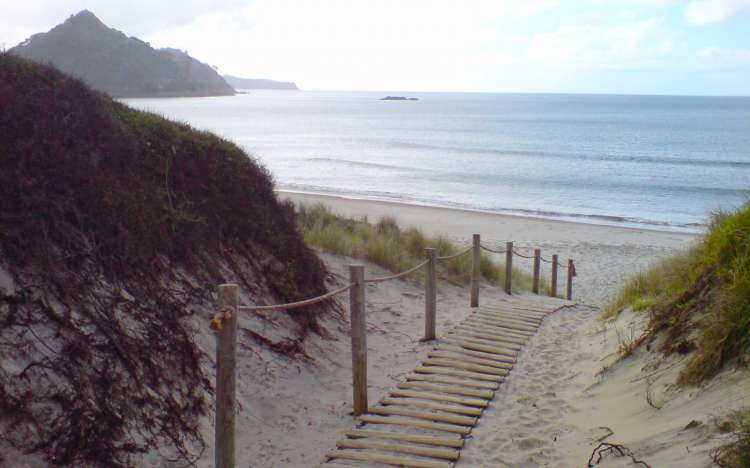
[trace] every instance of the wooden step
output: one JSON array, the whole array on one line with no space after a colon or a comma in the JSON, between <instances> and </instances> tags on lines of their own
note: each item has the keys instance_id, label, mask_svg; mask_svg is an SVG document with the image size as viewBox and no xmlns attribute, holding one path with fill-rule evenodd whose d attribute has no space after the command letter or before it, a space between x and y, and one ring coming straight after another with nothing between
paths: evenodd
<instances>
[{"instance_id":1,"label":"wooden step","mask_svg":"<svg viewBox=\"0 0 750 468\"><path fill-rule=\"evenodd\" d=\"M455 377L467 382L470 382L472 387L479 388L486 388L492 390L496 390L499 384L503 383L506 379L501 376L488 374L484 374L477 372L461 370L445 366L422 365L413 370L419 374L436 374L442 376Z\"/></svg>"},{"instance_id":2,"label":"wooden step","mask_svg":"<svg viewBox=\"0 0 750 468\"><path fill-rule=\"evenodd\" d=\"M401 432L357 429L350 430L345 433L348 437L357 438L365 438L363 437L394 440L421 444L457 448L461 449L464 445L464 440L457 438L447 438L431 436L419 435Z\"/></svg>"},{"instance_id":3,"label":"wooden step","mask_svg":"<svg viewBox=\"0 0 750 468\"><path fill-rule=\"evenodd\" d=\"M400 441L426 445L430 445L455 448L459 449L464 446L464 439L460 438L441 437L392 431L371 430L363 429L355 429L344 432L346 436L353 438L373 438Z\"/></svg>"},{"instance_id":4,"label":"wooden step","mask_svg":"<svg viewBox=\"0 0 750 468\"><path fill-rule=\"evenodd\" d=\"M453 424L465 426L474 426L476 423L476 418L467 416L415 410L411 410L406 408L391 406L377 406L370 408L369 413L388 416L403 416L418 419L422 419L435 422Z\"/></svg>"},{"instance_id":5,"label":"wooden step","mask_svg":"<svg viewBox=\"0 0 750 468\"><path fill-rule=\"evenodd\" d=\"M531 318L520 316L517 314L510 312L499 312L489 311L482 310L483 313L492 315L492 316L503 320L515 322L525 325L529 326L538 327L542 323L542 319Z\"/></svg>"},{"instance_id":6,"label":"wooden step","mask_svg":"<svg viewBox=\"0 0 750 468\"><path fill-rule=\"evenodd\" d=\"M510 330L492 326L490 326L476 322L470 322L468 321L463 324L454 327L454 331L461 331L491 335L499 337L507 337L524 342L533 335L525 335L516 333Z\"/></svg>"},{"instance_id":7,"label":"wooden step","mask_svg":"<svg viewBox=\"0 0 750 468\"><path fill-rule=\"evenodd\" d=\"M493 367L485 366L463 362L459 360L449 359L439 359L429 358L422 361L423 365L430 366L450 367L451 368L462 369L479 373L488 374L499 376L503 376L508 375L508 371L504 369L500 369Z\"/></svg>"},{"instance_id":8,"label":"wooden step","mask_svg":"<svg viewBox=\"0 0 750 468\"><path fill-rule=\"evenodd\" d=\"M504 329L514 333L526 336L530 336L534 334L537 328L528 327L524 327L502 321L495 320L479 314L467 318L463 324L473 323L486 325Z\"/></svg>"},{"instance_id":9,"label":"wooden step","mask_svg":"<svg viewBox=\"0 0 750 468\"><path fill-rule=\"evenodd\" d=\"M469 350L479 351L512 357L515 358L518 353L516 350L506 348L495 345L493 346L485 345L470 341L465 340L458 337L444 337L440 339L443 343L446 343L456 345Z\"/></svg>"},{"instance_id":10,"label":"wooden step","mask_svg":"<svg viewBox=\"0 0 750 468\"><path fill-rule=\"evenodd\" d=\"M463 426L459 426L450 424L441 424L415 419L409 419L390 416L365 415L360 415L359 420L364 423L373 424L383 424L407 426L437 431L447 432L464 435L470 434L471 428Z\"/></svg>"},{"instance_id":11,"label":"wooden step","mask_svg":"<svg viewBox=\"0 0 750 468\"><path fill-rule=\"evenodd\" d=\"M475 338L480 338L485 340L503 343L509 342L521 345L525 344L526 340L524 337L523 339L504 334L499 334L492 332L488 332L476 331L472 328L456 327L452 333L458 334L462 334L467 336L471 336Z\"/></svg>"},{"instance_id":12,"label":"wooden step","mask_svg":"<svg viewBox=\"0 0 750 468\"><path fill-rule=\"evenodd\" d=\"M487 390L460 388L452 386L440 385L423 382L403 382L397 384L397 387L401 389L416 389L423 390L466 396L482 398L489 400L493 398L494 392Z\"/></svg>"},{"instance_id":13,"label":"wooden step","mask_svg":"<svg viewBox=\"0 0 750 468\"><path fill-rule=\"evenodd\" d=\"M393 456L384 454L358 451L344 450L339 450L326 453L326 457L332 459L342 459L382 463L388 464L401 467L418 468L452 468L453 464L449 462L442 462L421 460L397 456Z\"/></svg>"},{"instance_id":14,"label":"wooden step","mask_svg":"<svg viewBox=\"0 0 750 468\"><path fill-rule=\"evenodd\" d=\"M440 343L435 347L435 351L442 351L446 352L459 353L463 355L475 357L484 360L491 360L502 363L508 363L512 365L516 363L516 359L510 356L493 354L485 352L475 351L463 348L459 346L450 344Z\"/></svg>"},{"instance_id":15,"label":"wooden step","mask_svg":"<svg viewBox=\"0 0 750 468\"><path fill-rule=\"evenodd\" d=\"M501 376L494 375L457 369L450 366L444 366L424 365L415 369L414 372L425 374L438 374L442 375L476 380L495 383L493 384L498 384L503 382L504 378Z\"/></svg>"},{"instance_id":16,"label":"wooden step","mask_svg":"<svg viewBox=\"0 0 750 468\"><path fill-rule=\"evenodd\" d=\"M457 460L459 456L459 452L452 449L426 447L390 442L386 442L357 439L339 440L336 444L338 448L361 449L372 449L390 452L402 453L440 459Z\"/></svg>"},{"instance_id":17,"label":"wooden step","mask_svg":"<svg viewBox=\"0 0 750 468\"><path fill-rule=\"evenodd\" d=\"M397 389L390 390L389 394L394 397L400 397L419 398L428 400L459 404L481 408L485 408L489 405L487 399L469 398L451 395L444 395L436 393L404 389Z\"/></svg>"},{"instance_id":18,"label":"wooden step","mask_svg":"<svg viewBox=\"0 0 750 468\"><path fill-rule=\"evenodd\" d=\"M405 377L409 381L422 381L455 385L472 388L476 388L496 391L499 387L499 383L482 381L459 379L448 376L438 375L429 372L422 374L410 374Z\"/></svg>"},{"instance_id":19,"label":"wooden step","mask_svg":"<svg viewBox=\"0 0 750 468\"><path fill-rule=\"evenodd\" d=\"M497 346L507 348L515 351L519 351L523 348L523 344L520 344L510 341L489 340L480 338L469 334L464 332L450 332L445 336L453 337L465 341L472 342L483 345L492 346Z\"/></svg>"},{"instance_id":20,"label":"wooden step","mask_svg":"<svg viewBox=\"0 0 750 468\"><path fill-rule=\"evenodd\" d=\"M481 415L482 410L478 408L461 405L453 405L428 401L423 401L412 398L392 398L386 397L380 400L380 403L384 405L391 405L406 406L418 408L438 410L456 414L460 414L477 417Z\"/></svg>"},{"instance_id":21,"label":"wooden step","mask_svg":"<svg viewBox=\"0 0 750 468\"><path fill-rule=\"evenodd\" d=\"M427 355L432 358L436 358L459 359L465 362L470 363L510 370L513 366L513 364L506 362L499 362L495 360L478 358L476 357L469 357L457 352L443 351L430 351Z\"/></svg>"}]
</instances>

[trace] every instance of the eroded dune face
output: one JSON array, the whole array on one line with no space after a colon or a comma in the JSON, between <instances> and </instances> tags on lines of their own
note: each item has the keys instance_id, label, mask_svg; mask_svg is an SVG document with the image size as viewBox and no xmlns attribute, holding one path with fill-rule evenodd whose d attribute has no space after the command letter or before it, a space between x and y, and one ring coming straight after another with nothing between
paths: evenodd
<instances>
[{"instance_id":1,"label":"eroded dune face","mask_svg":"<svg viewBox=\"0 0 750 468\"><path fill-rule=\"evenodd\" d=\"M317 295L324 291L325 268L296 232L292 208L277 201L269 174L234 145L217 137L123 106L51 68L5 54L0 55L0 154L0 349L0 404L5 448L29 453L29 463L42 458L52 464L131 466L142 452L159 449L166 455L192 459L204 445L199 425L207 412L211 386L210 345L195 338L196 330L213 311L215 285L227 282L240 283L245 302L283 302ZM287 322L289 340L302 340L311 331L319 331L316 315L322 308L303 311ZM263 331L245 339L249 348L265 343Z\"/></svg>"}]
</instances>

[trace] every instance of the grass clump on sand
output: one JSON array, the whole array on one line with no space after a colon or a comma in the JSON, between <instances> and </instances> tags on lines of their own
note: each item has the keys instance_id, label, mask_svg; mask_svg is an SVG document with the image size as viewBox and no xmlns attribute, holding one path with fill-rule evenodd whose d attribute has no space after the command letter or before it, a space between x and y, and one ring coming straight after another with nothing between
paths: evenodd
<instances>
[{"instance_id":1,"label":"grass clump on sand","mask_svg":"<svg viewBox=\"0 0 750 468\"><path fill-rule=\"evenodd\" d=\"M384 217L374 224L368 223L366 219L358 220L342 218L332 213L325 205L319 204L310 205L300 204L298 208L297 218L300 231L308 245L319 248L327 252L366 260L394 272L404 271L425 259L425 247L436 247L439 256L448 256L458 253L467 247L460 247L444 236L427 237L422 231L412 228L402 230L393 217ZM440 271L448 279L462 283L470 282L472 266L472 255L466 254L454 259L439 262ZM480 267L481 275L486 281L496 284L503 284L505 280L505 264L496 262L484 253L481 258ZM531 290L532 278L528 273L518 269L513 269L513 291L527 291ZM546 285L542 281L541 289L546 290Z\"/></svg>"},{"instance_id":2,"label":"grass clump on sand","mask_svg":"<svg viewBox=\"0 0 750 468\"><path fill-rule=\"evenodd\" d=\"M750 467L750 409L746 409L733 413L728 420L719 425L719 429L725 433L730 433L732 437L732 441L714 450L711 454L714 462L717 466L729 468L746 468Z\"/></svg>"},{"instance_id":3,"label":"grass clump on sand","mask_svg":"<svg viewBox=\"0 0 750 468\"><path fill-rule=\"evenodd\" d=\"M604 317L613 317L626 307L648 311L650 318L647 334L652 337L661 332L667 333L662 350L668 354L675 352L684 353L696 351L681 375L680 382L684 384L695 384L715 375L730 361L747 364L750 347L750 203L733 213L721 213L714 216L710 229L698 245L688 252L669 258L638 274L627 283L618 296L603 312Z\"/></svg>"}]
</instances>

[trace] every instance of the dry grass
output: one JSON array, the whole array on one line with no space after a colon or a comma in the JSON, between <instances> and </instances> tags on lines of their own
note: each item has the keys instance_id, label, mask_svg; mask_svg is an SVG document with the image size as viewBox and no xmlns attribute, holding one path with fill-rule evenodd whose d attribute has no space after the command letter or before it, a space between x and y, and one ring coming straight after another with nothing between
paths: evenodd
<instances>
[{"instance_id":1,"label":"dry grass","mask_svg":"<svg viewBox=\"0 0 750 468\"><path fill-rule=\"evenodd\" d=\"M343 218L334 214L323 204L307 205L301 204L298 208L297 216L299 228L308 245L319 248L326 252L363 259L395 272L404 271L425 259L425 247L436 247L439 256L450 256L466 248L457 244L443 236L429 237L419 230L413 228L402 230L392 217L384 217L374 224L367 223L367 219L357 220ZM473 261L469 254L447 261L441 261L439 273L450 280L463 283L469 283ZM501 285L505 280L505 265L494 261L488 256L483 254L481 258L480 269L483 278L490 283ZM533 277L521 270L513 269L513 291L530 291ZM547 290L547 283L543 281L540 285L541 290Z\"/></svg>"},{"instance_id":2,"label":"dry grass","mask_svg":"<svg viewBox=\"0 0 750 468\"><path fill-rule=\"evenodd\" d=\"M662 332L666 336L662 349L667 355L673 352L686 353L696 351L679 378L682 384L697 384L715 375L730 361L744 366L749 362L750 346L750 204L746 204L743 208L733 213L722 213L715 215L710 230L698 245L691 250L659 262L646 271L638 274L628 281L614 301L605 308L602 314L603 318L611 318L627 307L648 312L650 316L648 334L651 339Z\"/></svg>"},{"instance_id":3,"label":"dry grass","mask_svg":"<svg viewBox=\"0 0 750 468\"><path fill-rule=\"evenodd\" d=\"M722 432L731 433L732 441L716 449L711 454L714 462L717 466L729 468L750 468L750 409L746 409L733 413L730 418L718 427Z\"/></svg>"}]
</instances>

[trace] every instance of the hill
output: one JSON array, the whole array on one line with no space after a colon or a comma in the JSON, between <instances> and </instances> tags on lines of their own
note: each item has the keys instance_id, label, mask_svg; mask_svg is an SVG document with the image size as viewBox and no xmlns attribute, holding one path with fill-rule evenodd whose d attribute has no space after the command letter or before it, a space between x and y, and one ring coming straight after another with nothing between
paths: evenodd
<instances>
[{"instance_id":1,"label":"hill","mask_svg":"<svg viewBox=\"0 0 750 468\"><path fill-rule=\"evenodd\" d=\"M83 10L48 32L36 34L9 51L13 54L41 63L51 63L62 71L83 80L94 89L105 92L115 97L156 97L233 95L234 91L213 68L176 49L154 49L147 43L106 26L91 11Z\"/></svg>"},{"instance_id":2,"label":"hill","mask_svg":"<svg viewBox=\"0 0 750 468\"><path fill-rule=\"evenodd\" d=\"M52 68L7 54L0 54L0 231L0 427L0 458L23 465L140 466L139 457L156 452L159 456L193 460L202 449L213 370L213 344L207 323L215 311L215 285L231 281L241 285L244 303L279 303L323 294L326 269L297 233L292 206L278 202L269 173L238 147L218 137L121 104ZM310 333L322 333L317 317L331 308L326 304L290 314L281 311L273 316L287 319L272 332L251 329L243 316L240 353L251 353L258 349L292 356Z\"/></svg>"},{"instance_id":3,"label":"hill","mask_svg":"<svg viewBox=\"0 0 750 468\"><path fill-rule=\"evenodd\" d=\"M265 79L252 79L244 78L228 75L223 75L223 77L230 85L236 89L267 89L290 90L297 90L299 89L295 83L291 82L284 82Z\"/></svg>"}]
</instances>

